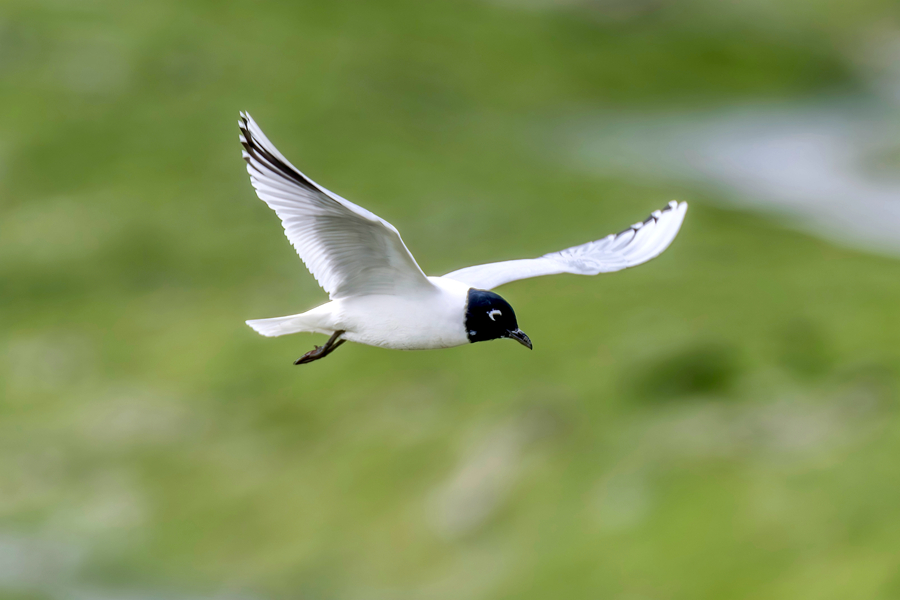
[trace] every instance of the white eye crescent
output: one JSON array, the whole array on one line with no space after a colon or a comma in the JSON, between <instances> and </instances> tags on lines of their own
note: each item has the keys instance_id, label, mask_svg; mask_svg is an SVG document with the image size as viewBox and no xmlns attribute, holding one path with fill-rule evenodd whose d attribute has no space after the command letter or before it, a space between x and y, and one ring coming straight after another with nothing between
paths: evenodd
<instances>
[{"instance_id":1,"label":"white eye crescent","mask_svg":"<svg viewBox=\"0 0 900 600\"><path fill-rule=\"evenodd\" d=\"M496 321L496 317L498 316L502 316L502 312L500 310L496 309L492 309L492 310L488 312L488 316L492 321Z\"/></svg>"}]
</instances>

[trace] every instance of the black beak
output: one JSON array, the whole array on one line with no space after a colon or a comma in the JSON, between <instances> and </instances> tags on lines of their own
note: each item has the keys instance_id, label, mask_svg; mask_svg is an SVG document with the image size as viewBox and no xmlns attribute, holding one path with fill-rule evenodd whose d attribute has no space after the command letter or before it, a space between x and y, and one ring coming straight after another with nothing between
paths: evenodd
<instances>
[{"instance_id":1,"label":"black beak","mask_svg":"<svg viewBox=\"0 0 900 600\"><path fill-rule=\"evenodd\" d=\"M529 349L533 349L532 343L530 339L524 332L517 328L514 330L508 331L508 337L518 342Z\"/></svg>"}]
</instances>

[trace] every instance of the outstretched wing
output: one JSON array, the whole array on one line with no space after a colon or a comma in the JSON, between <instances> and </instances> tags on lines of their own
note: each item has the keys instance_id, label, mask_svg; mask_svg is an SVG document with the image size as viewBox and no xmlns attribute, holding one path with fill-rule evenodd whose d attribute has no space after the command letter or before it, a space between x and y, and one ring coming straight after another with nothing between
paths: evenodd
<instances>
[{"instance_id":1,"label":"outstretched wing","mask_svg":"<svg viewBox=\"0 0 900 600\"><path fill-rule=\"evenodd\" d=\"M243 154L251 180L259 198L275 211L281 220L287 237L308 269L332 299L371 294L399 294L433 287L409 252L396 229L388 222L318 185L290 164L267 138L248 113L242 113L239 122Z\"/></svg>"},{"instance_id":2,"label":"outstretched wing","mask_svg":"<svg viewBox=\"0 0 900 600\"><path fill-rule=\"evenodd\" d=\"M590 275L616 271L641 264L657 256L667 248L679 231L687 209L687 203L679 203L672 201L665 209L656 211L646 220L638 223L618 234L612 234L602 239L532 259L515 260L474 266L448 273L445 277L468 284L475 288L489 290L509 282L527 278L563 273Z\"/></svg>"}]
</instances>

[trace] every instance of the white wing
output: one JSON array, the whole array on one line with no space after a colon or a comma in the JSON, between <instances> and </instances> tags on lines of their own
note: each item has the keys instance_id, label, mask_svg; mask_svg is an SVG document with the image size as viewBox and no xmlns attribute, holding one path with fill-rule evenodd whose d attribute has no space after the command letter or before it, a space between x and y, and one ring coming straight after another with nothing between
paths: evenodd
<instances>
[{"instance_id":1,"label":"white wing","mask_svg":"<svg viewBox=\"0 0 900 600\"><path fill-rule=\"evenodd\" d=\"M239 124L247 169L257 194L281 219L287 237L308 269L332 299L371 294L398 294L432 286L404 244L398 232L392 225L370 212L319 186L290 164L267 138L248 113L241 113Z\"/></svg>"},{"instance_id":2,"label":"white wing","mask_svg":"<svg viewBox=\"0 0 900 600\"><path fill-rule=\"evenodd\" d=\"M512 281L539 276L563 273L590 275L616 271L641 264L657 256L667 248L679 231L687 209L687 204L672 201L664 210L654 212L647 220L637 223L619 234L612 234L602 239L533 259L514 260L469 267L449 273L445 277L468 284L477 289L491 289Z\"/></svg>"}]
</instances>

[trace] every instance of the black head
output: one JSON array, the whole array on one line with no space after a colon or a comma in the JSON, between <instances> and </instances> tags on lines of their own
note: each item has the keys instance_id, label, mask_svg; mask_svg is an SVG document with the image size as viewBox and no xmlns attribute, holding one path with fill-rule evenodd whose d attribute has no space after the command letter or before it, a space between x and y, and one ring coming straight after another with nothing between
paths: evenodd
<instances>
[{"instance_id":1,"label":"black head","mask_svg":"<svg viewBox=\"0 0 900 600\"><path fill-rule=\"evenodd\" d=\"M477 342L503 338L512 338L530 349L533 345L527 335L518 328L516 317L512 307L505 300L495 293L483 290L473 289L468 290L465 320L465 325L469 341L473 343Z\"/></svg>"}]
</instances>

